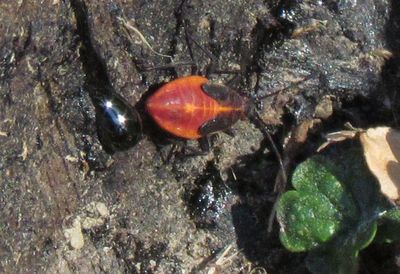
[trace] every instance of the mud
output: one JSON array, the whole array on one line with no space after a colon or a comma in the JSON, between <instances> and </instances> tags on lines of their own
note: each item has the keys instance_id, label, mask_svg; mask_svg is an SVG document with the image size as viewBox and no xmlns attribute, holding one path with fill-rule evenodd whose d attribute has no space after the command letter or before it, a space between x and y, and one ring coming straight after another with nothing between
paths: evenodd
<instances>
[{"instance_id":1,"label":"mud","mask_svg":"<svg viewBox=\"0 0 400 274\"><path fill-rule=\"evenodd\" d=\"M382 124L397 126L398 116L400 7L395 0L337 1L196 1L82 1L5 1L0 4L0 272L95 273L245 273L265 270L269 273L306 273L303 254L291 254L279 244L277 223L271 234L267 233L268 217L276 197L274 186L279 167L268 140L259 127L248 120L239 122L232 128L233 136L222 133L212 137L210 152L199 154L199 143L191 141L184 145L155 126L143 109L143 98L165 82L180 76L199 73L255 99L260 114L281 151L285 139L304 121L315 120L310 139L293 155L293 162L303 158L320 143L323 133L339 129L348 121L358 128ZM105 134L99 105L98 96L121 96L127 107L134 107L141 119L142 131L138 139ZM394 247L387 257L375 257L366 251L360 269L376 273L385 269L396 269L394 257L398 253ZM178 146L169 158L171 148Z\"/></svg>"}]
</instances>

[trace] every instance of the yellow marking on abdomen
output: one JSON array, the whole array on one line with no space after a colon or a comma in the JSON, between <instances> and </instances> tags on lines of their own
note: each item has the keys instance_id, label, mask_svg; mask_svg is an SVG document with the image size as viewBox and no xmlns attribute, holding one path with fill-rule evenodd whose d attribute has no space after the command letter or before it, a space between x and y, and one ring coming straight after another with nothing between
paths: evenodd
<instances>
[{"instance_id":1,"label":"yellow marking on abdomen","mask_svg":"<svg viewBox=\"0 0 400 274\"><path fill-rule=\"evenodd\" d=\"M198 106L191 104L186 104L182 106L172 106L169 108L179 109L177 110L182 110L187 113L192 113L200 110L201 111L217 110L219 112L239 111L243 110L242 109L241 107L231 107L227 106L209 107Z\"/></svg>"}]
</instances>

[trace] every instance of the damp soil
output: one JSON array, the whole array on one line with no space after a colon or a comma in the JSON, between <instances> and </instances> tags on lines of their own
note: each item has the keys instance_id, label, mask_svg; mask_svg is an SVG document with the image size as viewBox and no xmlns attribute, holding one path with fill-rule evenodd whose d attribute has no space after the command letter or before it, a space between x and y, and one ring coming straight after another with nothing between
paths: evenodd
<instances>
[{"instance_id":1,"label":"damp soil","mask_svg":"<svg viewBox=\"0 0 400 274\"><path fill-rule=\"evenodd\" d=\"M216 134L208 140L209 149L204 152L197 141L183 142L159 129L144 110L143 101L162 84L181 76L199 74L226 85L255 100L258 113L268 128L278 149L293 165L311 154L323 141L324 134L341 129L347 121L356 127L370 127L378 125L398 126L400 103L398 93L400 82L400 5L396 0L248 1L238 0L216 1L207 0L107 1L74 0L22 1L5 0L0 5L0 273L308 273L304 262L305 254L289 253L280 245L278 223L272 222L272 231L268 231L270 213L277 197L275 185L279 165L270 142L259 124L250 119L235 124L230 131ZM398 273L399 248L395 245L374 245L361 253L360 273ZM285 150L284 141L298 131L300 125L312 121L314 125L303 142ZM126 132L114 124L117 113L126 114L132 126ZM105 102L114 102L117 109L105 111Z\"/></svg>"}]
</instances>

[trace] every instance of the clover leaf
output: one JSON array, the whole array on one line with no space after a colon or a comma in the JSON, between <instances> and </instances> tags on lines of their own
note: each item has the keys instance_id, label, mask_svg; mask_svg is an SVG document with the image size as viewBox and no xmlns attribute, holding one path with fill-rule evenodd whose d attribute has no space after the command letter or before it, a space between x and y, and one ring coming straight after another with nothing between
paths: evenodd
<instances>
[{"instance_id":1,"label":"clover leaf","mask_svg":"<svg viewBox=\"0 0 400 274\"><path fill-rule=\"evenodd\" d=\"M325 157L318 155L308 159L297 167L292 177L292 184L294 189L283 194L279 202L277 210L277 217L281 227L280 238L283 245L289 250L294 252L309 251L307 259L307 267L314 273L356 273L359 251L369 245L374 238L377 230L379 217L391 207L383 200L374 177L369 173L363 157L359 150L353 149L346 152L332 155ZM400 219L400 214L395 217Z\"/></svg>"}]
</instances>

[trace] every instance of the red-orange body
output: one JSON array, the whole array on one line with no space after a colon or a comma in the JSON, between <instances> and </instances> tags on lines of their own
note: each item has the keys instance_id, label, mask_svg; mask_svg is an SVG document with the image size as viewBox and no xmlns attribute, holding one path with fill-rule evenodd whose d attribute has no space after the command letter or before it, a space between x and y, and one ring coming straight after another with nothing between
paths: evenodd
<instances>
[{"instance_id":1,"label":"red-orange body","mask_svg":"<svg viewBox=\"0 0 400 274\"><path fill-rule=\"evenodd\" d=\"M146 105L148 112L160 127L174 135L188 139L196 139L219 130L227 129L238 120L246 116L248 105L248 100L225 86L208 83L208 79L200 76L188 76L179 78L164 85L158 90L147 100Z\"/></svg>"}]
</instances>

